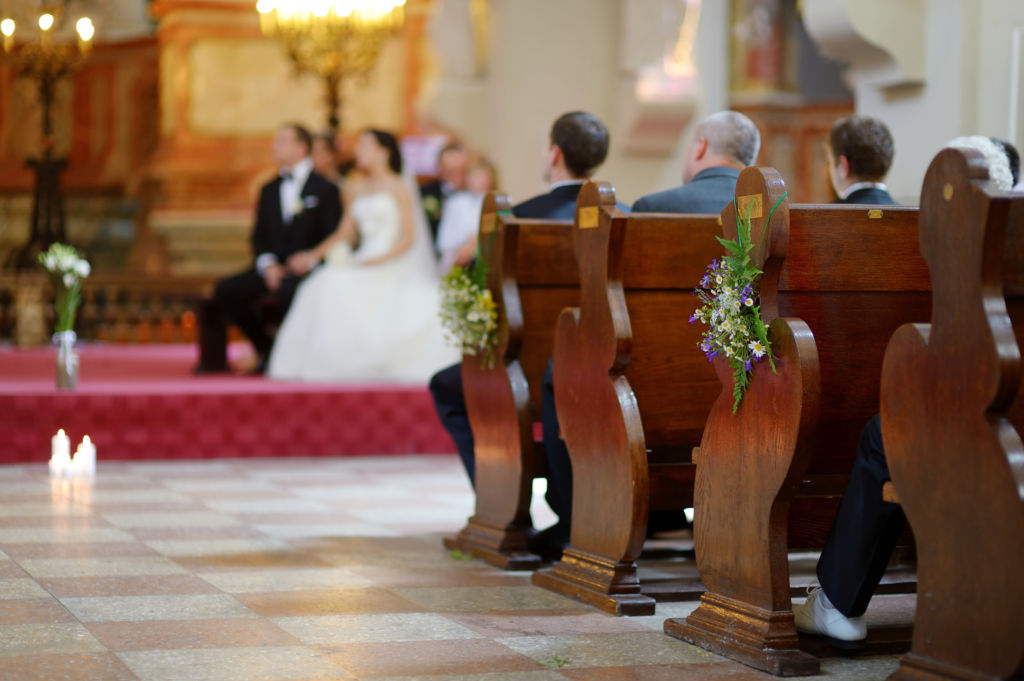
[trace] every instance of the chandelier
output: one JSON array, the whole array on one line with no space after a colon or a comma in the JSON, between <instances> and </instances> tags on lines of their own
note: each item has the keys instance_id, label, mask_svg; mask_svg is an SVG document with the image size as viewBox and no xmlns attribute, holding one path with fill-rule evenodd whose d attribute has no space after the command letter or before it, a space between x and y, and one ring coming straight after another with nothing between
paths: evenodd
<instances>
[{"instance_id":1,"label":"chandelier","mask_svg":"<svg viewBox=\"0 0 1024 681\"><path fill-rule=\"evenodd\" d=\"M275 37L282 42L297 71L317 74L324 80L328 110L328 122L332 131L338 131L340 123L341 85L345 79L358 76L364 77L372 70L384 41L400 29L403 22L403 10L406 0L259 0L256 7L260 17L260 28L264 35Z\"/></svg>"},{"instance_id":2,"label":"chandelier","mask_svg":"<svg viewBox=\"0 0 1024 681\"><path fill-rule=\"evenodd\" d=\"M88 55L95 30L91 18L80 16L75 23L77 47L69 32L62 33L67 0L60 2L44 2L36 13L24 13L16 18L9 16L0 16L0 33L2 37L4 61L9 63L17 76L31 79L36 85L41 111L42 132L40 157L28 159L27 163L35 172L31 228L29 240L7 263L21 269L35 266L36 255L55 241L65 241L63 205L59 177L66 161L54 157L53 107L58 82L74 73ZM34 26L38 30L25 30L25 25Z\"/></svg>"}]
</instances>

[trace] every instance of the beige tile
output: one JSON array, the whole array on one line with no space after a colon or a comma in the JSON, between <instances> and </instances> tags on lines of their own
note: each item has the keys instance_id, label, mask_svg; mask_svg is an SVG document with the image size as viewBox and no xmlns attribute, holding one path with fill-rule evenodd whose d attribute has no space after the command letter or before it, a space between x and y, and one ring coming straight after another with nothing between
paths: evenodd
<instances>
[{"instance_id":1,"label":"beige tile","mask_svg":"<svg viewBox=\"0 0 1024 681\"><path fill-rule=\"evenodd\" d=\"M10 557L20 562L30 560L89 558L142 557L159 555L153 549L136 541L118 542L54 544L25 543L15 544L7 544L4 548Z\"/></svg>"},{"instance_id":2,"label":"beige tile","mask_svg":"<svg viewBox=\"0 0 1024 681\"><path fill-rule=\"evenodd\" d=\"M474 674L494 672L532 671L541 670L542 666L532 659L513 651L497 642L485 639L371 643L354 643L345 645L325 647L320 649L330 660L360 679L383 677L400 677L414 675Z\"/></svg>"},{"instance_id":3,"label":"beige tile","mask_svg":"<svg viewBox=\"0 0 1024 681\"><path fill-rule=\"evenodd\" d=\"M21 561L22 568L36 579L64 577L86 577L142 575L159 575L182 574L187 571L167 558L156 556L136 557L44 559L30 559Z\"/></svg>"},{"instance_id":4,"label":"beige tile","mask_svg":"<svg viewBox=\"0 0 1024 681\"><path fill-rule=\"evenodd\" d=\"M303 647L263 647L259 648L243 648L122 652L118 656L141 681L346 681L353 677L315 652Z\"/></svg>"},{"instance_id":5,"label":"beige tile","mask_svg":"<svg viewBox=\"0 0 1024 681\"><path fill-rule=\"evenodd\" d=\"M19 624L0 626L0 655L37 654L57 653L68 654L90 652L101 652L105 649L87 630L82 624L76 622L61 623Z\"/></svg>"},{"instance_id":6,"label":"beige tile","mask_svg":"<svg viewBox=\"0 0 1024 681\"><path fill-rule=\"evenodd\" d=\"M584 634L643 632L648 629L631 617L618 617L595 611L591 612L568 612L554 611L542 614L527 612L506 612L498 614L486 613L452 613L447 615L448 618L481 634L493 638L500 638L512 636L538 636Z\"/></svg>"},{"instance_id":7,"label":"beige tile","mask_svg":"<svg viewBox=\"0 0 1024 681\"><path fill-rule=\"evenodd\" d=\"M114 542L121 542L130 541L134 538L129 534L119 529L106 527L64 528L49 528L0 528L0 543L6 544L15 543L49 543Z\"/></svg>"},{"instance_id":8,"label":"beige tile","mask_svg":"<svg viewBox=\"0 0 1024 681\"><path fill-rule=\"evenodd\" d=\"M178 595L61 598L61 602L82 622L108 621L184 620L253 617L254 613L234 598L224 594L186 594Z\"/></svg>"},{"instance_id":9,"label":"beige tile","mask_svg":"<svg viewBox=\"0 0 1024 681\"><path fill-rule=\"evenodd\" d=\"M0 600L34 598L47 598L51 595L34 580L29 578L15 578L13 579L0 579Z\"/></svg>"},{"instance_id":10,"label":"beige tile","mask_svg":"<svg viewBox=\"0 0 1024 681\"><path fill-rule=\"evenodd\" d=\"M74 622L74 618L60 602L54 598L49 596L44 598L34 598L11 600L7 600L0 604L0 625L31 624L48 624Z\"/></svg>"},{"instance_id":11,"label":"beige tile","mask_svg":"<svg viewBox=\"0 0 1024 681\"><path fill-rule=\"evenodd\" d=\"M373 582L343 569L334 568L300 569L254 570L238 572L212 572L200 573L200 577L223 591L230 593L259 593L289 591L304 591L322 589L343 589L348 590L374 587Z\"/></svg>"},{"instance_id":12,"label":"beige tile","mask_svg":"<svg viewBox=\"0 0 1024 681\"><path fill-rule=\"evenodd\" d=\"M275 499L213 499L205 501L205 505L214 511L221 513L236 514L280 514L288 516L295 514L331 512L330 506L310 499L284 497Z\"/></svg>"},{"instance_id":13,"label":"beige tile","mask_svg":"<svg viewBox=\"0 0 1024 681\"><path fill-rule=\"evenodd\" d=\"M375 678L374 681L566 681L567 677L556 671L546 669L538 671L491 672L472 674L441 674L437 675L428 673L410 675L398 677L383 677Z\"/></svg>"},{"instance_id":14,"label":"beige tile","mask_svg":"<svg viewBox=\"0 0 1024 681\"><path fill-rule=\"evenodd\" d=\"M217 556L225 554L246 554L266 552L283 551L289 548L287 544L280 541L269 539L212 539L208 540L151 540L144 543L164 555L173 557L184 556Z\"/></svg>"},{"instance_id":15,"label":"beige tile","mask_svg":"<svg viewBox=\"0 0 1024 681\"><path fill-rule=\"evenodd\" d=\"M102 517L113 525L125 529L137 528L198 527L236 526L240 524L238 520L228 515L214 512L209 512L191 511L193 512L173 513L103 513Z\"/></svg>"},{"instance_id":16,"label":"beige tile","mask_svg":"<svg viewBox=\"0 0 1024 681\"><path fill-rule=\"evenodd\" d=\"M269 536L282 539L303 539L323 537L351 536L366 537L379 537L400 536L402 532L380 525L360 522L352 523L331 522L319 525L285 523L275 524L263 524L255 525L256 529Z\"/></svg>"},{"instance_id":17,"label":"beige tile","mask_svg":"<svg viewBox=\"0 0 1024 681\"><path fill-rule=\"evenodd\" d=\"M433 611L446 612L524 610L589 610L589 607L564 597L531 585L524 586L405 588L393 589L396 593Z\"/></svg>"},{"instance_id":18,"label":"beige tile","mask_svg":"<svg viewBox=\"0 0 1024 681\"><path fill-rule=\"evenodd\" d=\"M501 643L544 664L549 664L557 658L565 661L564 667L615 666L628 666L650 664L708 663L723 661L721 657L668 636L654 632L646 633L594 634L568 636L518 637L496 639Z\"/></svg>"},{"instance_id":19,"label":"beige tile","mask_svg":"<svg viewBox=\"0 0 1024 681\"><path fill-rule=\"evenodd\" d=\"M481 638L478 634L440 615L429 613L404 613L400 614L378 614L335 616L276 618L275 623L307 644L326 645L349 643L372 643L394 641L410 641Z\"/></svg>"}]
</instances>

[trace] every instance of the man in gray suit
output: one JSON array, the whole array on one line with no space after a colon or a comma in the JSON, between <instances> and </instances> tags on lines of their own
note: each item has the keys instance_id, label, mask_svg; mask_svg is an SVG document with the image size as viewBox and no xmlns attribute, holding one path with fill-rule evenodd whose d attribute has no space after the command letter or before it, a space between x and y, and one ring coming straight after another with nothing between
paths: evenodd
<instances>
[{"instance_id":1,"label":"man in gray suit","mask_svg":"<svg viewBox=\"0 0 1024 681\"><path fill-rule=\"evenodd\" d=\"M631 212L688 213L719 214L734 197L736 183L740 169L754 164L760 147L760 136L757 128L749 118L735 111L722 111L711 115L697 124L684 162L682 186L642 197L633 204Z\"/></svg>"}]
</instances>

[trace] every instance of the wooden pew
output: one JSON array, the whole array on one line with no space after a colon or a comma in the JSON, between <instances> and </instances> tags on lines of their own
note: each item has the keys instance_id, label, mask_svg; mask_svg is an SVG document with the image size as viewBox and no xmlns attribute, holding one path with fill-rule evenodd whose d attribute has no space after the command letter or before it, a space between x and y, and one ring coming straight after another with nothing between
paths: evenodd
<instances>
[{"instance_id":1,"label":"wooden pew","mask_svg":"<svg viewBox=\"0 0 1024 681\"><path fill-rule=\"evenodd\" d=\"M821 546L835 511L835 498L850 470L861 426L877 411L882 357L889 336L903 323L927 320L930 301L928 270L917 249L917 209L900 207L790 206L783 200L766 226L769 210L785 195L784 183L775 169L746 168L737 183L737 205L753 205L750 222L758 242L764 229L770 229L767 243L756 258L765 272L761 284L761 315L769 323L777 373L765 362L756 365L752 383L737 413L733 415L732 372L721 360L715 364L724 389L710 412L696 460L695 501L695 548L701 577L708 590L696 611L685 619L667 619L664 628L671 635L777 675L817 674L818 658L800 651L791 608L787 547ZM732 205L723 212L723 227L729 238L736 238L735 210ZM791 504L798 491L810 497Z\"/></svg>"},{"instance_id":2,"label":"wooden pew","mask_svg":"<svg viewBox=\"0 0 1024 681\"><path fill-rule=\"evenodd\" d=\"M987 680L1024 678L1024 447L1024 401L1020 395L1021 369L1020 343L1024 340L1024 195L1013 198L988 187L985 160L974 152L943 150L927 170L921 198L920 249L931 270L934 298L930 324L900 326L887 347L882 373L881 414L887 461L903 508L918 540L919 587L912 648L890 679L904 681L930 679Z\"/></svg>"},{"instance_id":3,"label":"wooden pew","mask_svg":"<svg viewBox=\"0 0 1024 681\"><path fill-rule=\"evenodd\" d=\"M469 418L474 435L476 507L475 513L456 537L444 540L447 547L469 553L501 568L513 570L532 570L539 566L542 559L528 550L527 535L533 478L543 474L543 445L534 439L534 424L541 420L540 381L551 355L556 318L563 307L578 303L578 277L571 242L571 222L520 219L513 216L507 195L495 193L486 197L481 217L480 244L490 266L488 283L500 312L495 367L486 369L478 356L464 356L462 363L462 380Z\"/></svg>"},{"instance_id":4,"label":"wooden pew","mask_svg":"<svg viewBox=\"0 0 1024 681\"><path fill-rule=\"evenodd\" d=\"M580 275L580 306L561 312L555 337L554 378L559 423L571 456L574 481L571 545L550 571L534 573L533 583L617 614L634 615L654 614L655 600L638 578L636 562L645 541L649 509L680 511L691 504L694 471L689 454L699 442L708 413L721 388L713 368L697 349L702 328L687 321L698 301L692 294L707 265L723 251L717 240L718 215L625 215L616 209L611 185L587 183L580 192L573 238ZM704 589L696 582L692 598Z\"/></svg>"}]
</instances>

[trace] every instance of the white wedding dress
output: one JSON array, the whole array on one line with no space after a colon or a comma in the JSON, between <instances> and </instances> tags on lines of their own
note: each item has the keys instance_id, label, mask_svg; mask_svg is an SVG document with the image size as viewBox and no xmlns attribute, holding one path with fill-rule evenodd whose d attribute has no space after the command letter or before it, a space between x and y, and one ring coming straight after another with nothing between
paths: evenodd
<instances>
[{"instance_id":1,"label":"white wedding dress","mask_svg":"<svg viewBox=\"0 0 1024 681\"><path fill-rule=\"evenodd\" d=\"M272 379L329 382L386 382L425 383L435 371L459 361L459 352L445 343L439 317L439 281L425 220L415 219L413 245L396 257L376 265L361 264L389 252L401 237L401 211L398 201L387 191L356 196L349 209L360 235L360 246L355 252L344 242L330 250L325 261L300 284L275 341L268 365L268 374ZM414 203L414 213L423 209Z\"/></svg>"}]
</instances>

